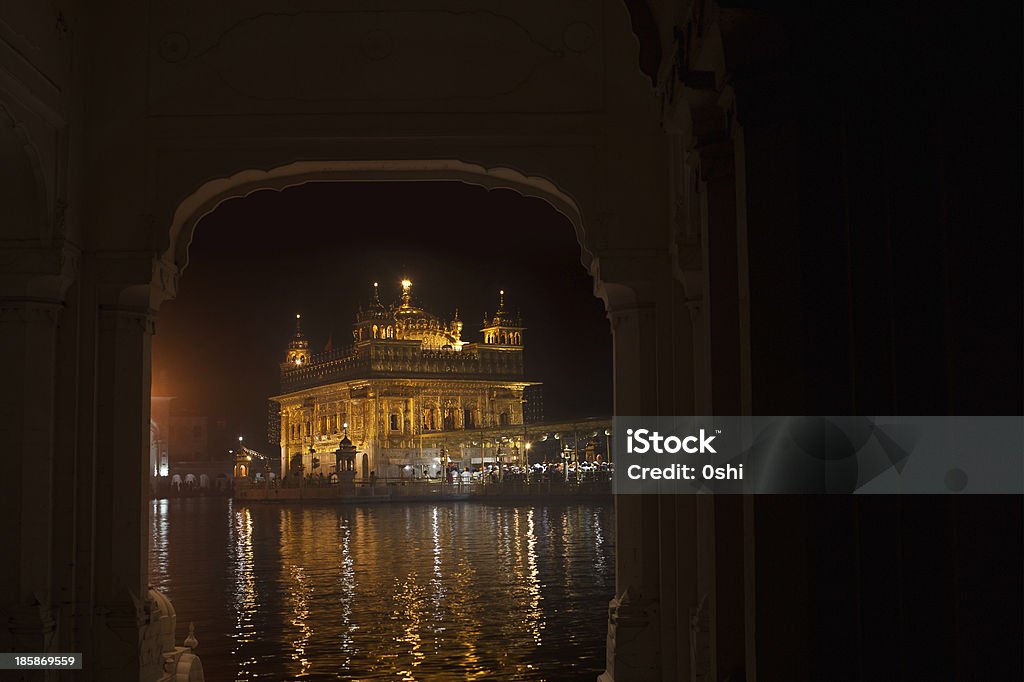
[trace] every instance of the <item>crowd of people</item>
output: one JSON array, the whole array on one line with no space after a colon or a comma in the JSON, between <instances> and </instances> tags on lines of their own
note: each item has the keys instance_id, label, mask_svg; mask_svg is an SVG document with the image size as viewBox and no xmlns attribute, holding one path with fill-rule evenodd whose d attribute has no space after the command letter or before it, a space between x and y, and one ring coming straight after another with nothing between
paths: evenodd
<instances>
[{"instance_id":1,"label":"crowd of people","mask_svg":"<svg viewBox=\"0 0 1024 682\"><path fill-rule=\"evenodd\" d=\"M502 482L516 482L528 484L549 484L580 483L586 481L608 481L612 478L613 464L606 462L583 462L570 462L566 468L565 462L551 463L537 463L530 465L487 464L483 467L463 468L453 464L448 470L447 476L442 479L441 472L432 477L425 469L421 475L401 476L397 479L386 479L384 483L427 482L444 482L454 485L466 485L475 483L494 484ZM336 474L319 472L302 475L292 473L280 478L270 474L269 486L285 488L303 486L317 487L335 485L338 481ZM367 480L357 480L357 483L374 485L379 481L376 472L371 472ZM266 486L268 481L258 472L253 480L253 485Z\"/></svg>"},{"instance_id":2,"label":"crowd of people","mask_svg":"<svg viewBox=\"0 0 1024 682\"><path fill-rule=\"evenodd\" d=\"M528 466L520 465L502 465L488 464L481 470L453 470L448 478L452 482L481 482L493 484L508 481L530 484L549 483L555 484L564 483L577 483L585 481L603 481L610 480L613 472L613 464L606 462L583 462L570 462L567 469L565 463L537 463Z\"/></svg>"}]
</instances>

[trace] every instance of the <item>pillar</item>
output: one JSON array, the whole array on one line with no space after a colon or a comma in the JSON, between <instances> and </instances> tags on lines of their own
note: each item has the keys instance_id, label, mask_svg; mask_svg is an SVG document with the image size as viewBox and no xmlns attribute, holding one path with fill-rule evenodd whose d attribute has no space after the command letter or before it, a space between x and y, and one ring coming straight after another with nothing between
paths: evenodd
<instances>
[{"instance_id":1,"label":"pillar","mask_svg":"<svg viewBox=\"0 0 1024 682\"><path fill-rule=\"evenodd\" d=\"M609 605L609 617L606 670L599 679L603 682L624 682L661 679L662 630L659 585L661 574L659 545L661 540L659 528L660 503L657 496L620 495L615 497L617 538L616 565L616 594ZM641 301L628 295L622 302L607 298L613 337L613 368L614 413L621 415L655 415L658 409L656 388L658 384L657 321L655 302L652 297Z\"/></svg>"},{"instance_id":2,"label":"pillar","mask_svg":"<svg viewBox=\"0 0 1024 682\"><path fill-rule=\"evenodd\" d=\"M95 642L93 665L97 679L139 679L140 667L160 662L140 660L139 649L148 592L148 500L146 496L148 473L143 454L148 446L151 376L150 348L154 325L153 313L146 308L112 301L100 304L98 311L96 403L96 448L94 521L96 529L94 544L95 607L93 627Z\"/></svg>"},{"instance_id":3,"label":"pillar","mask_svg":"<svg viewBox=\"0 0 1024 682\"><path fill-rule=\"evenodd\" d=\"M797 115L799 85L764 74L735 83L735 115L732 136L736 160L737 254L739 285L739 328L742 414L766 415L807 414L809 410L825 410L826 414L846 414L845 408L831 413L827 404L807 400L814 388L805 369L807 319L802 301L808 284L804 281L802 239L806 231L820 229L801 214L800 136ZM784 678L795 681L809 679L808 534L807 517L814 514L810 499L793 496L750 496L743 500L743 564L746 679L751 682Z\"/></svg>"},{"instance_id":4,"label":"pillar","mask_svg":"<svg viewBox=\"0 0 1024 682\"><path fill-rule=\"evenodd\" d=\"M0 301L0 350L6 366L0 388L3 398L1 441L5 452L5 492L0 497L0 527L4 540L4 560L0 562L0 649L7 651L54 652L57 614L52 593L54 521L55 507L53 496L55 452L54 447L57 362L57 333L62 307L61 301L22 297ZM28 679L43 679L43 673L29 673Z\"/></svg>"}]
</instances>

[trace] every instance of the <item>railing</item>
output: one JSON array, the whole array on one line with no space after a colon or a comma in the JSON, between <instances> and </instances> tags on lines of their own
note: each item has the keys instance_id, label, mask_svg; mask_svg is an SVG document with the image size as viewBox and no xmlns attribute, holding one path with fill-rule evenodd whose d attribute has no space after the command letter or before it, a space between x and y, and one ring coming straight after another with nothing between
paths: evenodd
<instances>
[{"instance_id":1,"label":"railing","mask_svg":"<svg viewBox=\"0 0 1024 682\"><path fill-rule=\"evenodd\" d=\"M234 494L237 499L256 501L343 500L383 501L396 499L415 500L466 499L481 487L479 483L443 483L437 480L393 479L389 480L359 481L347 483L331 483L325 478L314 477L302 481L276 480L267 485L266 481L256 482L241 482L235 486Z\"/></svg>"},{"instance_id":2,"label":"railing","mask_svg":"<svg viewBox=\"0 0 1024 682\"><path fill-rule=\"evenodd\" d=\"M464 499L498 497L532 497L537 496L568 497L581 496L604 497L612 494L611 476L606 472L597 472L566 481L562 475L540 475L530 476L509 474L499 480L490 476L469 480L458 477L453 481L391 478L338 484L314 477L299 482L295 480L272 481L269 486L264 482L236 482L234 492L237 499L257 501L264 500L290 501L343 499L352 501L423 500Z\"/></svg>"},{"instance_id":3,"label":"railing","mask_svg":"<svg viewBox=\"0 0 1024 682\"><path fill-rule=\"evenodd\" d=\"M442 377L457 375L461 378L496 378L518 379L523 376L522 353L492 352L474 347L457 351L453 349L423 349L414 342L372 342L312 356L308 364L297 367L283 366L281 376L282 389L295 390L333 381L370 377L376 374L411 376Z\"/></svg>"}]
</instances>

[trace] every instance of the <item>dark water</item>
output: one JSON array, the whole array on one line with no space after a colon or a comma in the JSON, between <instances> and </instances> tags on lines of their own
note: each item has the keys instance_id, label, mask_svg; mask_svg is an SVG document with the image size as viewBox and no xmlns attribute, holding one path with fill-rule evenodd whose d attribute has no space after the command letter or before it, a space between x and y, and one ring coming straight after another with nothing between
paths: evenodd
<instances>
[{"instance_id":1,"label":"dark water","mask_svg":"<svg viewBox=\"0 0 1024 682\"><path fill-rule=\"evenodd\" d=\"M614 591L613 507L609 504L495 506L463 502L301 507L238 504L220 497L154 501L151 582L171 597L178 614L178 643L184 638L189 621L194 621L207 681L248 680L592 680L603 670L607 604Z\"/></svg>"}]
</instances>

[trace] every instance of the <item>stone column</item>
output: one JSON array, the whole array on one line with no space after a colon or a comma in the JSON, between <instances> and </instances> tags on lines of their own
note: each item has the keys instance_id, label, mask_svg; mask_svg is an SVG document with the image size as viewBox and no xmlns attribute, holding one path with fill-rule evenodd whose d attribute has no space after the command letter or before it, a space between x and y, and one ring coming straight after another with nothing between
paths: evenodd
<instances>
[{"instance_id":1,"label":"stone column","mask_svg":"<svg viewBox=\"0 0 1024 682\"><path fill-rule=\"evenodd\" d=\"M814 389L805 368L806 325L803 238L815 228L801 212L806 203L802 198L800 119L802 86L782 75L760 74L735 81L735 115L732 136L736 157L736 178L740 330L740 346L743 414L765 415L800 414L823 408L822 403L807 400ZM810 679L807 554L809 550L808 523L813 498L790 496L754 496L745 498L742 517L743 541L746 680L751 681L781 679L797 680Z\"/></svg>"},{"instance_id":2,"label":"stone column","mask_svg":"<svg viewBox=\"0 0 1024 682\"><path fill-rule=\"evenodd\" d=\"M22 297L0 300L0 349L6 365L0 391L3 397L0 439L4 452L6 487L0 498L0 528L3 534L4 558L0 564L0 649L7 651L44 652L53 650L56 621L52 592L55 506L53 498L57 335L62 305L60 301ZM29 673L28 679L44 679L41 673Z\"/></svg>"},{"instance_id":3,"label":"stone column","mask_svg":"<svg viewBox=\"0 0 1024 682\"><path fill-rule=\"evenodd\" d=\"M281 454L280 467L280 471L276 474L280 478L286 477L288 470L288 462L290 458L290 452L289 448L291 440L291 436L290 431L291 427L290 414L283 406L281 409L281 427L280 450Z\"/></svg>"},{"instance_id":4,"label":"stone column","mask_svg":"<svg viewBox=\"0 0 1024 682\"><path fill-rule=\"evenodd\" d=\"M93 632L95 638L94 665L96 679L138 679L142 667L156 662L140 660L139 648L148 591L148 515L146 451L148 447L151 377L151 338L154 331L153 311L141 306L112 302L98 306L96 398L95 534L94 547L95 602Z\"/></svg>"},{"instance_id":5,"label":"stone column","mask_svg":"<svg viewBox=\"0 0 1024 682\"><path fill-rule=\"evenodd\" d=\"M684 286L677 281L672 283L672 323L671 336L674 342L670 344L672 375L672 412L676 414L703 414L699 411L701 383L699 377L700 368L694 361L695 356L704 349L703 330L694 326L695 319L692 313L692 306L699 305L699 301L693 301L688 298Z\"/></svg>"},{"instance_id":6,"label":"stone column","mask_svg":"<svg viewBox=\"0 0 1024 682\"><path fill-rule=\"evenodd\" d=\"M6 241L0 252L0 350L6 363L0 387L0 439L6 486L0 497L0 531L4 540L0 565L0 651L58 651L62 602L69 598L67 591L55 592L55 588L71 560L73 542L64 531L64 516L71 513L70 500L55 497L55 478L69 474L58 469L57 430L67 437L74 421L62 419L57 406L60 382L74 372L58 353L65 297L77 274L78 250L56 239L49 244ZM0 233L22 226L16 215L0 226ZM51 674L33 670L20 679L50 680Z\"/></svg>"},{"instance_id":7,"label":"stone column","mask_svg":"<svg viewBox=\"0 0 1024 682\"><path fill-rule=\"evenodd\" d=\"M88 594L80 582L79 555L88 544L88 535L83 536L81 518L91 516L81 510L92 501L86 494L84 501L80 493L85 470L82 460L86 454L81 446L82 429L80 396L84 373L79 343L81 338L81 283L76 281L67 292L57 332L55 434L54 484L53 489L55 514L62 521L54 524L53 546L54 566L54 600L58 607L58 641L55 651L79 651L76 615L80 612L84 595Z\"/></svg>"},{"instance_id":8,"label":"stone column","mask_svg":"<svg viewBox=\"0 0 1024 682\"><path fill-rule=\"evenodd\" d=\"M660 679L662 649L659 583L661 572L660 560L659 501L657 496L623 496L616 496L616 597L610 602L606 670L599 679L603 682L623 682ZM631 296L620 302L607 297L613 336L614 413L618 415L655 415L658 409L657 318L654 297L644 301Z\"/></svg>"}]
</instances>

